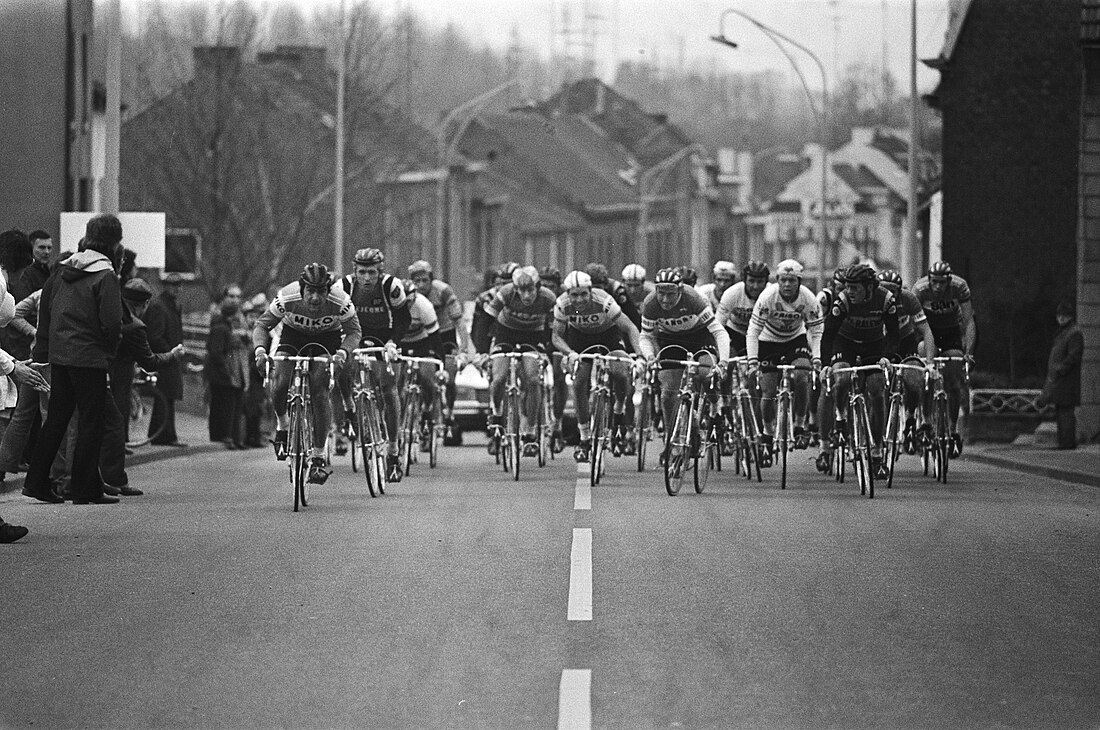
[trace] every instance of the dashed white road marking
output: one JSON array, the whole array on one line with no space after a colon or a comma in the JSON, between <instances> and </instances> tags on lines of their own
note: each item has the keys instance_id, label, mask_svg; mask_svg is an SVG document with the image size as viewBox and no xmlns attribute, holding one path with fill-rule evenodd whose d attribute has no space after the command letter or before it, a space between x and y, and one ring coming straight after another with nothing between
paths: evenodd
<instances>
[{"instance_id":1,"label":"dashed white road marking","mask_svg":"<svg viewBox=\"0 0 1100 730\"><path fill-rule=\"evenodd\" d=\"M590 478L587 469L583 470L583 476L581 473L582 469L578 468L578 475L576 479L574 502L574 510L591 510L591 493ZM586 467L589 465L583 464L578 464L578 467Z\"/></svg>"},{"instance_id":2,"label":"dashed white road marking","mask_svg":"<svg viewBox=\"0 0 1100 730\"><path fill-rule=\"evenodd\" d=\"M591 726L591 669L563 669L559 689L558 722L558 730L589 730Z\"/></svg>"},{"instance_id":3,"label":"dashed white road marking","mask_svg":"<svg viewBox=\"0 0 1100 730\"><path fill-rule=\"evenodd\" d=\"M569 621L592 621L592 528L574 528L572 542L568 610L567 616Z\"/></svg>"}]
</instances>

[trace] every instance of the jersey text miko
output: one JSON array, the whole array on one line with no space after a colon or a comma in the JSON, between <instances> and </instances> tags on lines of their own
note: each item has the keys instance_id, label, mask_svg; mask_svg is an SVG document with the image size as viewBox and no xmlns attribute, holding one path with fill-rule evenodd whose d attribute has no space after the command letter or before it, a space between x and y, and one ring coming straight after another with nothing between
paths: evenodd
<instances>
[{"instance_id":1,"label":"jersey text miko","mask_svg":"<svg viewBox=\"0 0 1100 730\"><path fill-rule=\"evenodd\" d=\"M575 306L567 293L560 295L555 304L554 317L556 322L564 323L576 330L588 334L598 334L606 331L615 325L622 313L621 308L611 295L602 289L592 288L589 300L579 306Z\"/></svg>"},{"instance_id":2,"label":"jersey text miko","mask_svg":"<svg viewBox=\"0 0 1100 730\"><path fill-rule=\"evenodd\" d=\"M707 330L707 326L714 318L713 312L703 296L692 287L682 287L682 295L678 303L669 310L665 310L660 306L655 294L648 296L643 305L642 318L642 331L676 337L701 334Z\"/></svg>"},{"instance_id":3,"label":"jersey text miko","mask_svg":"<svg viewBox=\"0 0 1100 730\"><path fill-rule=\"evenodd\" d=\"M350 299L341 289L334 287L319 309L313 310L308 308L302 298L299 283L293 283L280 290L268 310L273 319L284 322L284 326L306 333L320 333L340 330L343 322L355 316L355 312Z\"/></svg>"}]
</instances>

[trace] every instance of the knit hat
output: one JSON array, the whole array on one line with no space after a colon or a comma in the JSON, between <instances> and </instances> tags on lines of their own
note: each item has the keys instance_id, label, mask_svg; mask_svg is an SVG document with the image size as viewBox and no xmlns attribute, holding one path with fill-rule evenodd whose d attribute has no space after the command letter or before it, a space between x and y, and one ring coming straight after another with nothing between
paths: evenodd
<instances>
[{"instance_id":1,"label":"knit hat","mask_svg":"<svg viewBox=\"0 0 1100 730\"><path fill-rule=\"evenodd\" d=\"M147 283L142 278L132 278L122 288L122 297L128 301L137 302L143 302L148 300L153 296L153 292Z\"/></svg>"}]
</instances>

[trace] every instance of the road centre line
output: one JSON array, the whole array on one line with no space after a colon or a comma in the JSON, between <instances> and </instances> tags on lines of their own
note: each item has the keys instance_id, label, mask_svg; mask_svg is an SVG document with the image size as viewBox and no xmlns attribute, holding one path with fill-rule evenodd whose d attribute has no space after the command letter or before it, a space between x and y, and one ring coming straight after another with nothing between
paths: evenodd
<instances>
[{"instance_id":1,"label":"road centre line","mask_svg":"<svg viewBox=\"0 0 1100 730\"><path fill-rule=\"evenodd\" d=\"M588 730L591 726L591 669L563 669L559 689L558 720L557 726L559 730Z\"/></svg>"},{"instance_id":2,"label":"road centre line","mask_svg":"<svg viewBox=\"0 0 1100 730\"><path fill-rule=\"evenodd\" d=\"M575 487L574 510L591 510L591 493L590 478L586 470L583 476L578 474ZM587 465L578 465L582 467Z\"/></svg>"},{"instance_id":3,"label":"road centre line","mask_svg":"<svg viewBox=\"0 0 1100 730\"><path fill-rule=\"evenodd\" d=\"M592 604L592 528L574 528L572 541L568 607L567 616L569 621L591 621L593 609Z\"/></svg>"}]
</instances>

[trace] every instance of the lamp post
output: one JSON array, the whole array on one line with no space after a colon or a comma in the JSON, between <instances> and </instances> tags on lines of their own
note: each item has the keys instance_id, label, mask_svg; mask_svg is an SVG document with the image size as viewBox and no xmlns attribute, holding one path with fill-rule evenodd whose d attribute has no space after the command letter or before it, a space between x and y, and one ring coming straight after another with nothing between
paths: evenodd
<instances>
[{"instance_id":1,"label":"lamp post","mask_svg":"<svg viewBox=\"0 0 1100 730\"><path fill-rule=\"evenodd\" d=\"M648 266L648 239L647 232L649 220L649 203L654 201L653 191L658 190L668 172L685 157L693 153L705 156L709 153L704 146L698 143L691 143L642 172L638 182L639 202L639 213L635 247L635 261Z\"/></svg>"},{"instance_id":2,"label":"lamp post","mask_svg":"<svg viewBox=\"0 0 1100 730\"><path fill-rule=\"evenodd\" d=\"M340 0L340 36L338 48L336 122L335 159L333 273L338 276L344 267L344 213L345 117L346 52L347 33L345 0Z\"/></svg>"},{"instance_id":3,"label":"lamp post","mask_svg":"<svg viewBox=\"0 0 1100 730\"><path fill-rule=\"evenodd\" d=\"M738 45L724 35L724 22L728 15L733 14L753 24L772 40L791 64L804 89L812 111L817 119L819 126L819 140L821 151L820 209L818 245L818 289L822 288L826 281L825 267L827 232L827 186L828 164L826 112L828 101L827 77L824 66L819 57L803 45L771 27L764 24L747 14L738 10L730 8L724 11L720 17L719 31L717 35L711 36L711 40L735 49ZM819 110L815 103L813 96L800 67L784 44L780 40L800 50L812 59L820 72L822 83L822 102Z\"/></svg>"},{"instance_id":4,"label":"lamp post","mask_svg":"<svg viewBox=\"0 0 1100 730\"><path fill-rule=\"evenodd\" d=\"M445 253L454 251L454 240L448 245L448 231L447 220L450 180L450 161L456 146L461 139L465 131L487 103L500 93L518 83L520 79L512 79L452 109L443 119L436 129L435 134L437 150L437 161L440 172L437 184L436 201L436 237L434 257L444 277L454 276L449 261L445 257ZM460 118L463 113L467 115L452 134L448 135L448 129Z\"/></svg>"}]
</instances>

